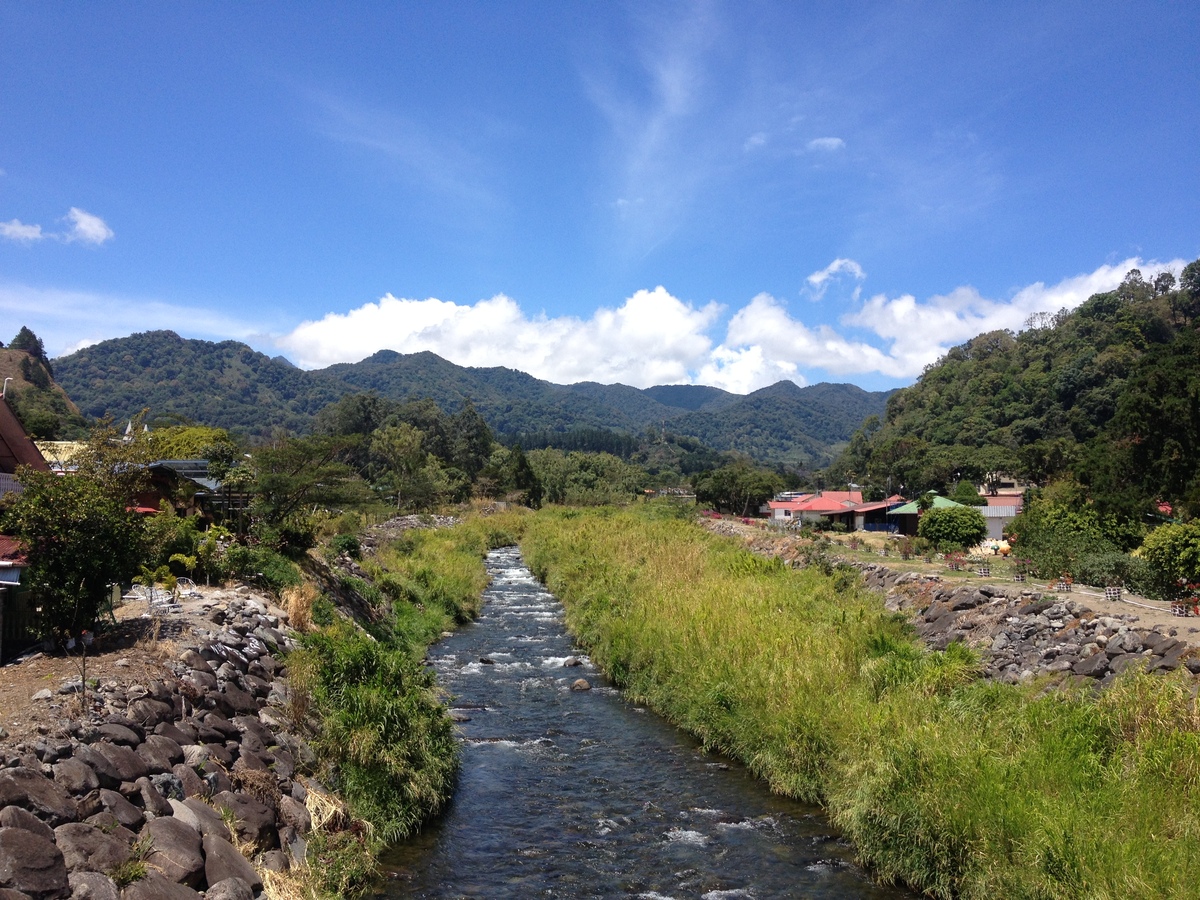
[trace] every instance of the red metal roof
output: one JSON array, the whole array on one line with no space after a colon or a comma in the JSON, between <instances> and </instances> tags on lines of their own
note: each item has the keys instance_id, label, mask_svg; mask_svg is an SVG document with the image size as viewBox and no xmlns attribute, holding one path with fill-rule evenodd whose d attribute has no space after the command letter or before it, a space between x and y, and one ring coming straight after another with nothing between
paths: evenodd
<instances>
[{"instance_id":1,"label":"red metal roof","mask_svg":"<svg viewBox=\"0 0 1200 900\"><path fill-rule=\"evenodd\" d=\"M27 465L42 471L51 471L49 466L8 405L7 400L0 399L0 472L11 474L21 465Z\"/></svg>"},{"instance_id":2,"label":"red metal roof","mask_svg":"<svg viewBox=\"0 0 1200 900\"><path fill-rule=\"evenodd\" d=\"M14 538L8 536L0 535L0 561L12 562L21 565L26 564L27 560L23 549L20 543Z\"/></svg>"}]
</instances>

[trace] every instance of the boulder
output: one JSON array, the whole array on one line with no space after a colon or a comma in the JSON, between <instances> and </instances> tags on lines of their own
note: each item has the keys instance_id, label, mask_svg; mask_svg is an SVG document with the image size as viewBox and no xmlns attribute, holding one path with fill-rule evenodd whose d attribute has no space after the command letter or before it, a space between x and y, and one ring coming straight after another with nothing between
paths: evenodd
<instances>
[{"instance_id":1,"label":"boulder","mask_svg":"<svg viewBox=\"0 0 1200 900\"><path fill-rule=\"evenodd\" d=\"M147 737L143 744L138 747L136 751L146 764L151 773L169 772L173 766L183 761L183 754L181 745L169 738L161 735L152 734Z\"/></svg>"},{"instance_id":2,"label":"boulder","mask_svg":"<svg viewBox=\"0 0 1200 900\"><path fill-rule=\"evenodd\" d=\"M172 718L174 711L173 705L162 700L147 698L142 698L129 703L126 712L130 718L148 728L152 728Z\"/></svg>"},{"instance_id":3,"label":"boulder","mask_svg":"<svg viewBox=\"0 0 1200 900\"><path fill-rule=\"evenodd\" d=\"M97 742L88 748L93 754L103 760L107 765L104 772L90 759L85 759L97 772L103 786L110 786L105 784L105 773L111 778L115 778L117 782L134 782L139 778L150 774L148 767L141 757L133 750L128 747L107 742Z\"/></svg>"},{"instance_id":4,"label":"boulder","mask_svg":"<svg viewBox=\"0 0 1200 900\"><path fill-rule=\"evenodd\" d=\"M120 900L120 893L112 879L105 875L98 872L71 872L68 876L69 884L71 891L70 900Z\"/></svg>"},{"instance_id":5,"label":"boulder","mask_svg":"<svg viewBox=\"0 0 1200 900\"><path fill-rule=\"evenodd\" d=\"M213 885L231 878L241 880L256 891L262 889L262 881L254 867L230 842L212 834L206 834L203 839L203 849L205 857L205 874L208 884Z\"/></svg>"},{"instance_id":6,"label":"boulder","mask_svg":"<svg viewBox=\"0 0 1200 900\"><path fill-rule=\"evenodd\" d=\"M39 772L22 766L0 770L0 806L14 805L19 806L35 814L52 826L78 819L78 808L75 802L62 786L46 777Z\"/></svg>"},{"instance_id":7,"label":"boulder","mask_svg":"<svg viewBox=\"0 0 1200 900\"><path fill-rule=\"evenodd\" d=\"M228 827L217 811L213 807L194 798L189 798L183 801L169 800L173 816L187 824L203 836L211 834L223 840L231 841L231 835Z\"/></svg>"},{"instance_id":8,"label":"boulder","mask_svg":"<svg viewBox=\"0 0 1200 900\"><path fill-rule=\"evenodd\" d=\"M71 872L81 872L86 871L107 872L128 860L131 854L131 848L125 841L87 823L68 823L58 827L54 832L56 843L63 855L66 868Z\"/></svg>"},{"instance_id":9,"label":"boulder","mask_svg":"<svg viewBox=\"0 0 1200 900\"><path fill-rule=\"evenodd\" d=\"M35 900L50 900L67 897L70 891L67 870L62 853L54 843L24 828L0 827L0 888L22 892Z\"/></svg>"},{"instance_id":10,"label":"boulder","mask_svg":"<svg viewBox=\"0 0 1200 900\"><path fill-rule=\"evenodd\" d=\"M205 864L200 835L195 829L179 819L169 816L154 819L148 822L142 832L142 837L149 837L152 849L146 860L148 866L160 872L171 881L199 889L204 883Z\"/></svg>"},{"instance_id":11,"label":"boulder","mask_svg":"<svg viewBox=\"0 0 1200 900\"><path fill-rule=\"evenodd\" d=\"M156 816L171 816L171 807L152 781L147 777L142 777L136 783L142 802L142 806L146 813Z\"/></svg>"},{"instance_id":12,"label":"boulder","mask_svg":"<svg viewBox=\"0 0 1200 900\"><path fill-rule=\"evenodd\" d=\"M85 794L99 787L99 780L94 769L72 756L53 765L54 780L70 793L76 795Z\"/></svg>"},{"instance_id":13,"label":"boulder","mask_svg":"<svg viewBox=\"0 0 1200 900\"><path fill-rule=\"evenodd\" d=\"M253 797L239 792L223 791L213 796L213 805L216 810L229 809L235 817L235 828L241 841L252 845L257 852L277 848L278 837L276 831L275 813L270 807Z\"/></svg>"},{"instance_id":14,"label":"boulder","mask_svg":"<svg viewBox=\"0 0 1200 900\"><path fill-rule=\"evenodd\" d=\"M97 730L98 738L116 744L134 748L142 742L142 738L134 730L123 724L111 723L106 723L99 726Z\"/></svg>"},{"instance_id":15,"label":"boulder","mask_svg":"<svg viewBox=\"0 0 1200 900\"><path fill-rule=\"evenodd\" d=\"M122 826L135 830L141 826L144 820L143 812L117 792L109 789L101 788L98 793L99 800L103 810L112 814Z\"/></svg>"},{"instance_id":16,"label":"boulder","mask_svg":"<svg viewBox=\"0 0 1200 900\"><path fill-rule=\"evenodd\" d=\"M206 900L253 900L255 895L253 889L241 878L228 878L210 886L205 894Z\"/></svg>"},{"instance_id":17,"label":"boulder","mask_svg":"<svg viewBox=\"0 0 1200 900\"><path fill-rule=\"evenodd\" d=\"M1075 664L1072 669L1075 674L1096 678L1100 678L1109 671L1109 660L1105 652L1098 652Z\"/></svg>"},{"instance_id":18,"label":"boulder","mask_svg":"<svg viewBox=\"0 0 1200 900\"><path fill-rule=\"evenodd\" d=\"M0 827L15 827L24 828L48 840L54 841L54 831L47 825L31 813L21 807L13 806L7 806L0 810Z\"/></svg>"},{"instance_id":19,"label":"boulder","mask_svg":"<svg viewBox=\"0 0 1200 900\"><path fill-rule=\"evenodd\" d=\"M209 793L209 785L190 767L180 763L172 768L172 774L179 779L185 797L207 797Z\"/></svg>"},{"instance_id":20,"label":"boulder","mask_svg":"<svg viewBox=\"0 0 1200 900\"><path fill-rule=\"evenodd\" d=\"M185 885L173 882L157 872L151 871L146 877L125 887L121 894L122 900L201 900L202 895L192 888Z\"/></svg>"},{"instance_id":21,"label":"boulder","mask_svg":"<svg viewBox=\"0 0 1200 900\"><path fill-rule=\"evenodd\" d=\"M587 691L591 690L591 684L585 679L581 678L575 680L571 685L570 690L578 692Z\"/></svg>"}]
</instances>

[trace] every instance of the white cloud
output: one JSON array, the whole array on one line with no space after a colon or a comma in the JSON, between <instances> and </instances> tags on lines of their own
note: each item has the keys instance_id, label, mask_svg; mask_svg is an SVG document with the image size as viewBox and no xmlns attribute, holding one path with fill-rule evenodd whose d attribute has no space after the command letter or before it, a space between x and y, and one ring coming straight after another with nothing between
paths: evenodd
<instances>
[{"instance_id":1,"label":"white cloud","mask_svg":"<svg viewBox=\"0 0 1200 900\"><path fill-rule=\"evenodd\" d=\"M501 294L468 306L433 298L422 300L400 299L390 295L344 314L331 313L317 321L305 322L275 342L303 367L314 367L359 360L383 348L409 353L429 350L464 366L509 366L559 384L580 381L620 382L640 387L691 381L690 374L706 363L713 343L706 333L715 322L721 308L713 302L699 308L673 297L661 286L651 291L639 290L616 309L600 308L591 318L527 316L513 300Z\"/></svg>"},{"instance_id":2,"label":"white cloud","mask_svg":"<svg viewBox=\"0 0 1200 900\"><path fill-rule=\"evenodd\" d=\"M247 340L263 330L262 323L248 323L201 307L181 306L150 299L55 288L40 288L18 283L0 282L0 320L13 323L13 333L24 323L41 338L51 356L59 356L106 339L126 336L133 333L161 329L181 331L186 323L187 336L209 338L216 340L234 339ZM7 340L10 335L0 335L0 339Z\"/></svg>"},{"instance_id":3,"label":"white cloud","mask_svg":"<svg viewBox=\"0 0 1200 900\"><path fill-rule=\"evenodd\" d=\"M77 207L72 207L66 217L72 224L71 230L63 237L69 241L81 241L88 244L99 245L104 243L114 237L114 233L104 220Z\"/></svg>"},{"instance_id":4,"label":"white cloud","mask_svg":"<svg viewBox=\"0 0 1200 900\"><path fill-rule=\"evenodd\" d=\"M843 139L836 137L821 137L809 141L805 147L810 151L831 152L844 149L846 143Z\"/></svg>"},{"instance_id":5,"label":"white cloud","mask_svg":"<svg viewBox=\"0 0 1200 900\"><path fill-rule=\"evenodd\" d=\"M0 237L15 241L28 243L41 240L50 235L43 233L41 226L36 224L27 225L16 219L6 222L0 222Z\"/></svg>"},{"instance_id":6,"label":"white cloud","mask_svg":"<svg viewBox=\"0 0 1200 900\"><path fill-rule=\"evenodd\" d=\"M823 269L809 275L806 280L812 299L819 300L823 297L831 280L842 275L849 275L858 282L865 280L866 274L860 264L852 259L838 257ZM856 287L852 298L857 300L860 288Z\"/></svg>"},{"instance_id":7,"label":"white cloud","mask_svg":"<svg viewBox=\"0 0 1200 900\"><path fill-rule=\"evenodd\" d=\"M48 238L68 242L78 241L99 246L114 237L114 232L103 219L76 207L72 207L63 219L71 223L70 229L63 232L44 232L39 224L24 224L16 218L6 223L0 222L0 237L20 242L30 243Z\"/></svg>"},{"instance_id":8,"label":"white cloud","mask_svg":"<svg viewBox=\"0 0 1200 900\"><path fill-rule=\"evenodd\" d=\"M764 132L759 131L753 134L746 139L743 145L743 151L749 152L765 145L768 139L768 135Z\"/></svg>"}]
</instances>

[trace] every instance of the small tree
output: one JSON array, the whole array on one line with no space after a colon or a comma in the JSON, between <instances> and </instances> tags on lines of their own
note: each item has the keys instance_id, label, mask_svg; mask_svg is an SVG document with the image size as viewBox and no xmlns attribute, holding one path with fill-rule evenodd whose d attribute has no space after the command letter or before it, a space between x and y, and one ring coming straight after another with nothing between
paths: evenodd
<instances>
[{"instance_id":1,"label":"small tree","mask_svg":"<svg viewBox=\"0 0 1200 900\"><path fill-rule=\"evenodd\" d=\"M1160 526L1147 536L1137 554L1144 558L1149 568L1149 582L1146 592L1157 599L1170 600L1180 599L1187 591L1187 585L1200 582L1200 521L1184 524L1171 524Z\"/></svg>"},{"instance_id":2,"label":"small tree","mask_svg":"<svg viewBox=\"0 0 1200 900\"><path fill-rule=\"evenodd\" d=\"M969 548L978 544L987 536L987 525L984 517L978 508L960 506L930 509L921 516L918 528L919 537L925 538L944 550Z\"/></svg>"}]
</instances>

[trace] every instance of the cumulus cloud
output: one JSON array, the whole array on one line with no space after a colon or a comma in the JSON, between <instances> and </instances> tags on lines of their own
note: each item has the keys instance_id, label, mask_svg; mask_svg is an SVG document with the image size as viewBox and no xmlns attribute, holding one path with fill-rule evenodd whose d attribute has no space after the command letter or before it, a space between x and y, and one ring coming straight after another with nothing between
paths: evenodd
<instances>
[{"instance_id":1,"label":"cumulus cloud","mask_svg":"<svg viewBox=\"0 0 1200 900\"><path fill-rule=\"evenodd\" d=\"M358 360L384 348L409 353L429 350L465 366L509 366L559 384L580 381L620 382L639 387L691 381L691 374L706 363L713 343L707 335L721 309L715 302L698 308L671 296L663 287L638 291L616 308L600 308L590 318L529 316L509 297L500 295L468 305L432 298L421 300L395 298L392 294L344 314L332 313L319 320L306 322L276 341L300 366L315 367Z\"/></svg>"},{"instance_id":2,"label":"cumulus cloud","mask_svg":"<svg viewBox=\"0 0 1200 900\"><path fill-rule=\"evenodd\" d=\"M76 241L99 246L114 237L114 232L103 219L76 207L72 207L63 219L71 224L68 230L60 232L45 232L39 224L25 224L16 218L6 223L0 222L0 237L24 243L30 243L48 238L66 242Z\"/></svg>"},{"instance_id":3,"label":"cumulus cloud","mask_svg":"<svg viewBox=\"0 0 1200 900\"><path fill-rule=\"evenodd\" d=\"M724 326L724 340L715 339L723 309L713 302L699 307L674 297L664 287L638 291L615 308L601 308L588 318L529 315L512 299L502 294L470 305L435 299L399 299L389 294L378 302L302 324L274 342L299 364L309 368L356 361L384 348L406 353L429 350L463 366L508 366L559 384L582 381L619 382L639 387L668 383L700 383L744 394L786 378L805 385L814 375L848 380L877 375L901 383L910 381L953 346L987 330L1020 329L1031 314L1075 307L1093 293L1113 289L1130 269L1181 271L1182 261L1159 264L1130 259L1048 285L1040 282L1019 289L1006 299L989 299L968 285L920 301L912 294L871 296L833 323L812 323L792 314L785 302L763 292L735 311ZM836 278L866 279L861 264L840 257L805 281L816 291Z\"/></svg>"},{"instance_id":4,"label":"cumulus cloud","mask_svg":"<svg viewBox=\"0 0 1200 900\"><path fill-rule=\"evenodd\" d=\"M765 145L768 139L768 135L764 132L759 131L749 136L745 141L743 145L743 151L749 152Z\"/></svg>"},{"instance_id":5,"label":"cumulus cloud","mask_svg":"<svg viewBox=\"0 0 1200 900\"><path fill-rule=\"evenodd\" d=\"M36 224L24 224L16 218L8 222L0 222L0 237L19 242L28 243L41 240L48 236L42 230L41 226Z\"/></svg>"},{"instance_id":6,"label":"cumulus cloud","mask_svg":"<svg viewBox=\"0 0 1200 900\"><path fill-rule=\"evenodd\" d=\"M71 228L64 237L69 241L81 241L89 244L100 245L114 237L114 232L103 219L76 207L71 207L66 218L71 222Z\"/></svg>"},{"instance_id":7,"label":"cumulus cloud","mask_svg":"<svg viewBox=\"0 0 1200 900\"><path fill-rule=\"evenodd\" d=\"M820 152L831 152L843 149L845 146L845 141L837 137L821 137L809 141L806 146L809 151Z\"/></svg>"}]
</instances>

